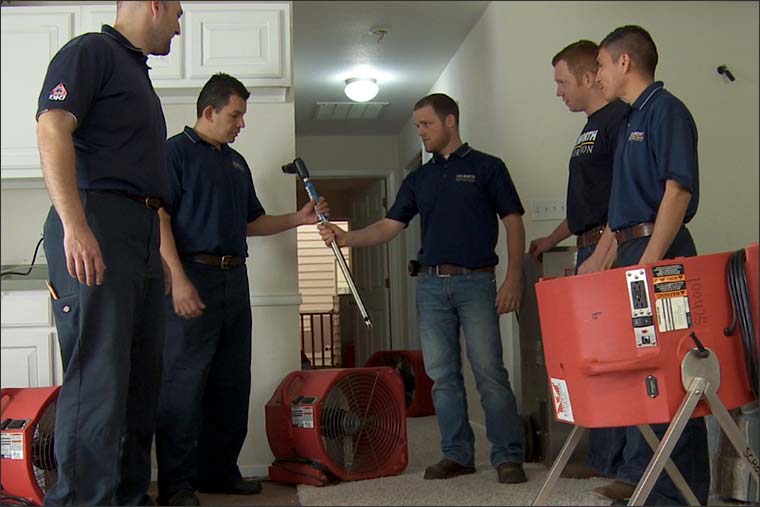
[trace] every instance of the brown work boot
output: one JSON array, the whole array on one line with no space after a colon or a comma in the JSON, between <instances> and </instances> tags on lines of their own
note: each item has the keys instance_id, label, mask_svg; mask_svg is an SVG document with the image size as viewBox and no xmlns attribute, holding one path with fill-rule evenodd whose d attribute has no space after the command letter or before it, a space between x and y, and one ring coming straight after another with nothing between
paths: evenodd
<instances>
[{"instance_id":1,"label":"brown work boot","mask_svg":"<svg viewBox=\"0 0 760 507\"><path fill-rule=\"evenodd\" d=\"M521 463L507 462L498 465L497 467L498 483L513 484L526 482L527 479Z\"/></svg>"},{"instance_id":2,"label":"brown work boot","mask_svg":"<svg viewBox=\"0 0 760 507\"><path fill-rule=\"evenodd\" d=\"M433 479L449 479L461 475L475 473L475 467L466 467L452 460L445 458L435 464L426 468L424 475L424 479L428 480Z\"/></svg>"},{"instance_id":3,"label":"brown work boot","mask_svg":"<svg viewBox=\"0 0 760 507\"><path fill-rule=\"evenodd\" d=\"M592 493L600 497L612 500L629 500L635 490L635 486L618 480L616 480L607 485L592 489Z\"/></svg>"},{"instance_id":4,"label":"brown work boot","mask_svg":"<svg viewBox=\"0 0 760 507\"><path fill-rule=\"evenodd\" d=\"M560 476L563 478L584 479L595 477L602 477L604 476L590 467L582 463L568 463L565 467Z\"/></svg>"}]
</instances>

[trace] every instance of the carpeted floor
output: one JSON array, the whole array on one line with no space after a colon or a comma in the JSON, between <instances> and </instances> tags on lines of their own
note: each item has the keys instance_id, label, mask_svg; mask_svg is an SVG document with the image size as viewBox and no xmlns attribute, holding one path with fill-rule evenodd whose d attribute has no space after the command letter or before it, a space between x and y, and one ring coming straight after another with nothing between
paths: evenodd
<instances>
[{"instance_id":1,"label":"carpeted floor","mask_svg":"<svg viewBox=\"0 0 760 507\"><path fill-rule=\"evenodd\" d=\"M480 505L531 505L548 473L548 468L536 463L527 463L525 467L528 483L513 485L499 484L496 480L496 474L488 460L488 443L482 428L474 428L476 435L476 473L447 480L423 480L423 474L426 467L440 459L439 436L435 416L420 418L408 418L407 425L409 448L409 465L402 475L362 481L345 482L325 487L298 485L299 503L304 506L341 505L405 506L422 505L451 506ZM592 488L606 484L610 480L601 478L583 479L569 479L559 478L548 500L547 505L609 505L610 501L597 497L590 492ZM737 503L711 501L710 505L742 505Z\"/></svg>"}]
</instances>

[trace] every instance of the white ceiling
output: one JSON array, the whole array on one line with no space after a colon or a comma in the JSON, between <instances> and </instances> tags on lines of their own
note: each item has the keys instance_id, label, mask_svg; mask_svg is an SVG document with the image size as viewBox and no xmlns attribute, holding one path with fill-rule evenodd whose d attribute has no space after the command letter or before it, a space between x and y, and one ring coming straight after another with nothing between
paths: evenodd
<instances>
[{"instance_id":1,"label":"white ceiling","mask_svg":"<svg viewBox=\"0 0 760 507\"><path fill-rule=\"evenodd\" d=\"M490 2L484 1L311 1L294 0L293 5L293 33L295 118L297 135L395 135L410 118L414 103L429 91ZM387 102L377 120L315 120L316 102L349 102L343 91L345 79L352 76L352 70L361 65L369 66L377 78L380 92L371 102ZM380 42L369 30L378 25L389 30Z\"/></svg>"}]
</instances>

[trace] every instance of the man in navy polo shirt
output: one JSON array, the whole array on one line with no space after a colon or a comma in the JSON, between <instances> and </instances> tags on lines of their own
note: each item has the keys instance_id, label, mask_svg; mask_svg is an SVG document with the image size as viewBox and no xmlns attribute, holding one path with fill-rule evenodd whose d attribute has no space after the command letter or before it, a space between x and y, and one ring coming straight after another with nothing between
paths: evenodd
<instances>
[{"instance_id":1,"label":"man in navy polo shirt","mask_svg":"<svg viewBox=\"0 0 760 507\"><path fill-rule=\"evenodd\" d=\"M608 101L603 95L596 79L598 46L593 41L581 40L568 45L552 58L558 95L572 112L585 112L587 121L578 137L571 153L567 189L567 218L560 223L550 235L532 241L528 252L539 262L543 253L571 235L576 235L577 252L576 259L576 273L593 272L610 262L614 252L614 238L606 227L612 178L613 158L617 145L619 132L628 108L626 104L618 100ZM620 452L610 454L610 441L620 440L623 429L617 428L591 429L589 436L588 464L590 468L567 465L562 476L582 478L600 474L613 476L621 457Z\"/></svg>"},{"instance_id":2,"label":"man in navy polo shirt","mask_svg":"<svg viewBox=\"0 0 760 507\"><path fill-rule=\"evenodd\" d=\"M163 505L200 505L194 491L235 494L255 494L261 491L260 482L243 479L236 463L247 433L251 374L252 319L246 261L248 251L246 237L270 235L318 221L317 212L329 214L326 202L309 202L300 211L278 216L267 215L255 192L251 172L244 158L230 146L243 128L249 92L240 81L226 74L220 73L211 77L201 90L197 102L197 120L193 128L188 127L167 141L167 167L173 204L171 216L161 210L161 253L171 269L173 293L166 298L167 325L156 441L157 447L159 502Z\"/></svg>"},{"instance_id":3,"label":"man in navy polo shirt","mask_svg":"<svg viewBox=\"0 0 760 507\"><path fill-rule=\"evenodd\" d=\"M501 483L520 483L526 480L522 465L524 454L521 437L521 424L503 360L498 315L516 310L520 305L525 238L522 216L524 210L506 167L500 159L473 149L462 143L459 133L459 109L455 101L443 94L432 94L418 101L414 109L415 124L427 152L433 153L432 159L404 179L394 204L385 218L365 228L346 233L333 224L320 224L320 232L327 245L336 240L339 246L362 247L387 242L401 232L418 212L421 218L420 273L417 284L417 302L420 336L426 372L434 381L432 395L442 439L443 460L426 468L424 479L446 479L475 472L474 435L468 419L466 395L461 368L460 329L464 331L467 355L470 361L485 414L487 436L492 445L490 460ZM507 231L508 265L506 278L497 290L494 273L498 258L494 250L498 239L498 215Z\"/></svg>"},{"instance_id":4,"label":"man in navy polo shirt","mask_svg":"<svg viewBox=\"0 0 760 507\"><path fill-rule=\"evenodd\" d=\"M150 452L155 424L164 324L162 301L165 281L159 250L159 222L156 210L169 200L164 154L166 129L162 107L149 79L147 54L168 55L173 36L179 34L180 2L118 2L115 26L104 25L101 33L87 33L68 42L50 62L39 99L37 132L43 175L52 203L44 228L53 308L63 362L63 382L57 402L55 445L58 479L45 497L45 505L146 505L151 472Z\"/></svg>"},{"instance_id":5,"label":"man in navy polo shirt","mask_svg":"<svg viewBox=\"0 0 760 507\"><path fill-rule=\"evenodd\" d=\"M637 26L624 26L613 31L600 43L598 79L607 100L620 98L631 106L616 149L608 220L609 228L614 231L618 242L616 267L644 264L677 257L697 255L694 242L686 226L696 213L699 196L696 125L689 111L681 101L664 89L662 82L653 80L658 58L656 46L648 32ZM707 504L710 481L705 418L690 419L670 456L703 506ZM623 452L623 463L617 471L617 480L611 484L594 490L597 494L620 502L632 494L652 456L652 452L636 426L626 429ZM647 504L683 505L685 501L667 474L662 473L648 499ZM663 437L667 424L652 425L659 438Z\"/></svg>"}]
</instances>

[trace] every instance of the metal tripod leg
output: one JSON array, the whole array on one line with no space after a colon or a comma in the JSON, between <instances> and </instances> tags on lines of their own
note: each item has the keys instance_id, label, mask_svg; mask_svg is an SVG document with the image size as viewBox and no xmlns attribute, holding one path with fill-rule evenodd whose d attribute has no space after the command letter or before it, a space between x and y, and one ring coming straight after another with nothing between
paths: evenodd
<instances>
[{"instance_id":1,"label":"metal tripod leg","mask_svg":"<svg viewBox=\"0 0 760 507\"><path fill-rule=\"evenodd\" d=\"M752 450L741 431L717 395L712 389L708 389L705 393L705 398L711 409L712 413L728 438L736 450L739 456L744 457L748 462L750 471L760 490L760 480L759 475L760 461Z\"/></svg>"},{"instance_id":2,"label":"metal tripod leg","mask_svg":"<svg viewBox=\"0 0 760 507\"><path fill-rule=\"evenodd\" d=\"M539 492L532 504L534 506L541 505L545 505L545 500L549 495L560 475L581 439L586 428L579 426L574 426L570 433L561 450L554 462L546 479Z\"/></svg>"},{"instance_id":3,"label":"metal tripod leg","mask_svg":"<svg viewBox=\"0 0 760 507\"><path fill-rule=\"evenodd\" d=\"M653 456L627 505L644 505L656 482L684 429L703 393L708 381L701 377L694 377L680 406Z\"/></svg>"},{"instance_id":4,"label":"metal tripod leg","mask_svg":"<svg viewBox=\"0 0 760 507\"><path fill-rule=\"evenodd\" d=\"M668 458L665 464L665 469L673 482L689 505L694 506L699 506L700 502L696 497L683 476L670 458ZM639 425L638 427L653 452L655 452L660 442L650 425Z\"/></svg>"}]
</instances>

